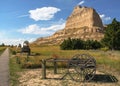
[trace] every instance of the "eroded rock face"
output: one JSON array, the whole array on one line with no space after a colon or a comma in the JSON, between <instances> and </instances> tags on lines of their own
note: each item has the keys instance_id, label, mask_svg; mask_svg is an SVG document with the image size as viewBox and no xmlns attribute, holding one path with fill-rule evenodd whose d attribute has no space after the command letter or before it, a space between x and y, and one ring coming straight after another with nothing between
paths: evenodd
<instances>
[{"instance_id":1,"label":"eroded rock face","mask_svg":"<svg viewBox=\"0 0 120 86\"><path fill-rule=\"evenodd\" d=\"M38 45L41 44L47 44L51 45L55 44L59 44L65 39L70 38L68 37L73 38L80 38L84 40L89 40L87 39L95 40L99 40L97 41L102 40L100 39L104 37L104 33L103 32L104 28L102 22L102 21L99 16L97 12L92 8L77 6L76 6L70 16L67 18L65 28L62 30L56 32L51 36L43 38L38 38L34 43Z\"/></svg>"},{"instance_id":2,"label":"eroded rock face","mask_svg":"<svg viewBox=\"0 0 120 86\"><path fill-rule=\"evenodd\" d=\"M76 6L73 11L71 15L69 16L67 20L65 29L70 29L84 27L84 26L91 27L95 27L93 26L103 28L103 25L101 20L97 12L92 8L77 6Z\"/></svg>"}]
</instances>

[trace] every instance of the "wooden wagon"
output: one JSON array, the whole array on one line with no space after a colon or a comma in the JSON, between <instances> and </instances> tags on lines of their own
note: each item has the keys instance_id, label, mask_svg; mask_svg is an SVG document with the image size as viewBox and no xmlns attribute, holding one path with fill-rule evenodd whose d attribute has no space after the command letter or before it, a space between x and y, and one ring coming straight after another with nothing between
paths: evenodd
<instances>
[{"instance_id":1,"label":"wooden wagon","mask_svg":"<svg viewBox=\"0 0 120 86\"><path fill-rule=\"evenodd\" d=\"M74 55L71 59L65 59L55 58L51 58L44 60L46 59L41 60L42 66L42 78L45 79L46 79L46 62L52 62L54 65L54 73L57 73L57 62L66 62L67 64L67 70L66 72L61 79L62 79L67 75L69 75L70 76L72 80L77 81L81 81L79 82L84 81L89 81L95 76L96 70L96 60L91 56L87 54L76 54L78 55Z\"/></svg>"}]
</instances>

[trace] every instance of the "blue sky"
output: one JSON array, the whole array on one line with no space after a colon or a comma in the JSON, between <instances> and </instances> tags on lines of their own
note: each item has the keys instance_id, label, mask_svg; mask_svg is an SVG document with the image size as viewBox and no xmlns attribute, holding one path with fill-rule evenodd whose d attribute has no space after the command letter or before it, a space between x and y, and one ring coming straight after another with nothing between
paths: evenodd
<instances>
[{"instance_id":1,"label":"blue sky","mask_svg":"<svg viewBox=\"0 0 120 86\"><path fill-rule=\"evenodd\" d=\"M52 35L52 34L58 30L63 29L65 25L65 22L67 18L71 13L73 9L76 5L80 5L94 8L99 14L104 24L108 24L111 23L112 19L115 18L119 21L120 21L120 4L119 6L120 0L1 0L0 3L0 44L3 43L8 44L6 45L11 44L18 45L18 44L23 42L23 41L27 40L31 42L40 37L44 37Z\"/></svg>"}]
</instances>

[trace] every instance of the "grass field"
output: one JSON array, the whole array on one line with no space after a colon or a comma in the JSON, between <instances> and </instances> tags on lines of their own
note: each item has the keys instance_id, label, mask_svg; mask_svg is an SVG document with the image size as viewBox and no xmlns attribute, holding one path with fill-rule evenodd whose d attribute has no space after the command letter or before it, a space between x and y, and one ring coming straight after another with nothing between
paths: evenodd
<instances>
[{"instance_id":1,"label":"grass field","mask_svg":"<svg viewBox=\"0 0 120 86\"><path fill-rule=\"evenodd\" d=\"M0 56L1 54L6 48L7 47L0 47Z\"/></svg>"},{"instance_id":2,"label":"grass field","mask_svg":"<svg viewBox=\"0 0 120 86\"><path fill-rule=\"evenodd\" d=\"M113 69L120 71L120 51L110 51L94 50L60 50L59 46L41 46L37 47L31 47L31 50L32 54L36 54L36 56L30 56L29 60L30 60L27 65L27 66L29 65L33 65L33 69L35 67L39 67L40 63L40 62L41 59L45 59L53 57L62 58L72 58L74 55L79 54L89 54L95 58L97 63L97 65L101 65L105 67L111 68L115 68ZM20 58L22 59L21 62L22 63L24 63L21 65L25 66L26 64L24 60L26 59L24 58ZM18 56L19 58L19 55Z\"/></svg>"},{"instance_id":3,"label":"grass field","mask_svg":"<svg viewBox=\"0 0 120 86\"><path fill-rule=\"evenodd\" d=\"M113 68L119 71L120 71L120 51L108 51L94 50L60 50L59 46L45 46L41 47L35 47L31 48L33 52L41 53L40 54L40 59L51 58L49 57L57 56L59 58L70 58L75 55L77 54L81 54L86 53L84 54L89 54L95 58L98 65L102 65L108 67Z\"/></svg>"},{"instance_id":4,"label":"grass field","mask_svg":"<svg viewBox=\"0 0 120 86\"><path fill-rule=\"evenodd\" d=\"M17 85L19 81L18 78L20 77L17 73L27 68L39 68L41 67L41 63L40 61L41 59L45 59L53 57L62 58L73 58L71 57L77 54L89 54L94 57L97 63L97 66L103 66L101 67L107 70L114 70L118 72L120 72L120 51L110 51L94 50L60 50L59 46L40 46L38 47L31 47L31 51L33 55L29 57L28 61L26 61L26 57L25 55L21 56L20 53L16 53L14 52L18 52L21 50L16 50L16 48L12 48L10 49L12 53L10 54L14 54L16 55L11 55L12 58L10 58L10 78L12 86L14 85L15 86ZM62 66L63 66L63 64L59 64Z\"/></svg>"}]
</instances>

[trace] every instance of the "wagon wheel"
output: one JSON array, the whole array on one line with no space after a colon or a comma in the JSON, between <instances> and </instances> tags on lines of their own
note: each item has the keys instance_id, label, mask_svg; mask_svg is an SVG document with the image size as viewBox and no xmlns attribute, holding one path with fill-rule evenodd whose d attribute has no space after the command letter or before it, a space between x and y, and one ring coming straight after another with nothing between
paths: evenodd
<instances>
[{"instance_id":1,"label":"wagon wheel","mask_svg":"<svg viewBox=\"0 0 120 86\"><path fill-rule=\"evenodd\" d=\"M89 81L94 77L96 70L96 62L94 58L89 55L85 54L78 54L74 56L73 57L69 62L68 70L71 78L76 81Z\"/></svg>"}]
</instances>

